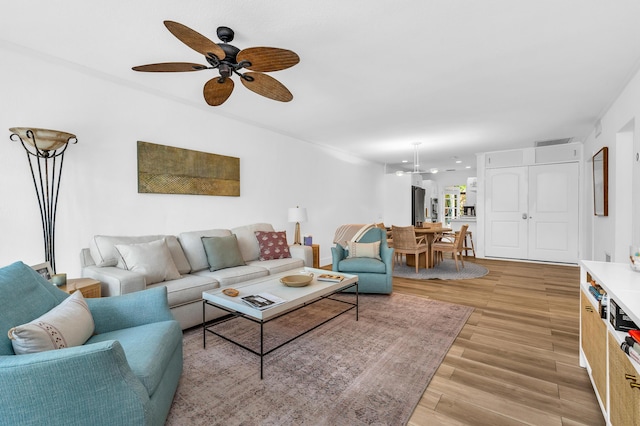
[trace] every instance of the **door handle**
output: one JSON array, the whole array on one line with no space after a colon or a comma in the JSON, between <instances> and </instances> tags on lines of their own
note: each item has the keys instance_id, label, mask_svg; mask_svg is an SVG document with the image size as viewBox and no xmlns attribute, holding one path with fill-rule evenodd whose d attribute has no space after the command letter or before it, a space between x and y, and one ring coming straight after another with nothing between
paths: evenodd
<instances>
[{"instance_id":1,"label":"door handle","mask_svg":"<svg viewBox=\"0 0 640 426\"><path fill-rule=\"evenodd\" d=\"M522 219L525 219L525 221L528 217L527 213L522 213Z\"/></svg>"}]
</instances>

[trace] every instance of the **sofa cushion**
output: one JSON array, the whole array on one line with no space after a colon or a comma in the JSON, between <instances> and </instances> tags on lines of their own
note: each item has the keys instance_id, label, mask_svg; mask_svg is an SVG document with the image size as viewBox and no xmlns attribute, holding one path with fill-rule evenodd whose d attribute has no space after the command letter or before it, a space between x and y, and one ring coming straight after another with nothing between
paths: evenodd
<instances>
[{"instance_id":1,"label":"sofa cushion","mask_svg":"<svg viewBox=\"0 0 640 426\"><path fill-rule=\"evenodd\" d=\"M269 271L263 267L246 265L248 266L241 266L223 269L212 272L208 271L200 271L195 274L197 275L212 278L219 282L222 287L228 286L247 281L252 279L264 277L269 275Z\"/></svg>"},{"instance_id":2,"label":"sofa cushion","mask_svg":"<svg viewBox=\"0 0 640 426\"><path fill-rule=\"evenodd\" d=\"M247 265L255 266L267 269L269 272L269 274L275 274L287 271L298 268L303 268L305 265L304 260L299 258L287 258L283 259L278 259L262 261L258 260L255 261L247 262Z\"/></svg>"},{"instance_id":3,"label":"sofa cushion","mask_svg":"<svg viewBox=\"0 0 640 426\"><path fill-rule=\"evenodd\" d=\"M168 235L164 237L170 252L175 265L178 270L179 274L187 274L191 271L191 267L186 257L181 245L178 240L176 236L172 235Z\"/></svg>"},{"instance_id":4,"label":"sofa cushion","mask_svg":"<svg viewBox=\"0 0 640 426\"><path fill-rule=\"evenodd\" d=\"M232 267L245 265L242 255L238 246L237 238L234 234L229 236L215 237L202 237L202 242L207 258L210 271L215 271L221 269Z\"/></svg>"},{"instance_id":5,"label":"sofa cushion","mask_svg":"<svg viewBox=\"0 0 640 426\"><path fill-rule=\"evenodd\" d=\"M383 274L386 273L386 268L385 263L380 260L370 258L363 257L359 258L349 258L341 260L338 265L338 269L340 272L355 273L379 273Z\"/></svg>"},{"instance_id":6,"label":"sofa cushion","mask_svg":"<svg viewBox=\"0 0 640 426\"><path fill-rule=\"evenodd\" d=\"M94 322L90 311L80 291L76 291L69 297L43 315L28 323L11 328L8 332L15 354L19 355L33 353L82 345L94 332Z\"/></svg>"},{"instance_id":7,"label":"sofa cushion","mask_svg":"<svg viewBox=\"0 0 640 426\"><path fill-rule=\"evenodd\" d=\"M122 258L124 269L136 272L144 275L146 285L169 280L180 278L180 274L176 267L164 238L146 243L128 244L116 244L115 246Z\"/></svg>"},{"instance_id":8,"label":"sofa cushion","mask_svg":"<svg viewBox=\"0 0 640 426\"><path fill-rule=\"evenodd\" d=\"M348 248L348 258L356 258L363 257L372 258L376 259L381 260L380 253L380 241L369 243L361 243L350 241L347 242Z\"/></svg>"},{"instance_id":9,"label":"sofa cushion","mask_svg":"<svg viewBox=\"0 0 640 426\"><path fill-rule=\"evenodd\" d=\"M86 344L116 340L123 346L127 362L135 375L139 378L150 396L154 394L166 370L177 347L182 342L182 331L177 321L163 321L99 334L91 337Z\"/></svg>"},{"instance_id":10,"label":"sofa cushion","mask_svg":"<svg viewBox=\"0 0 640 426\"><path fill-rule=\"evenodd\" d=\"M12 344L8 336L8 329L21 324L27 323L49 311L69 296L55 287L30 267L21 262L16 262L0 269L0 355L14 355Z\"/></svg>"},{"instance_id":11,"label":"sofa cushion","mask_svg":"<svg viewBox=\"0 0 640 426\"><path fill-rule=\"evenodd\" d=\"M220 287L220 283L211 277L201 276L189 274L178 279L155 284L148 287L151 288L161 286L166 286L168 302L170 308L184 304L191 303L195 301L201 300L203 291L211 290Z\"/></svg>"},{"instance_id":12,"label":"sofa cushion","mask_svg":"<svg viewBox=\"0 0 640 426\"><path fill-rule=\"evenodd\" d=\"M207 258L201 238L203 237L220 236L227 236L232 234L231 230L223 229L213 229L209 230L195 231L186 232L179 234L178 238L190 265L191 265L191 272L201 271L209 268Z\"/></svg>"},{"instance_id":13,"label":"sofa cushion","mask_svg":"<svg viewBox=\"0 0 640 426\"><path fill-rule=\"evenodd\" d=\"M129 244L146 243L164 238L166 242L177 269L182 275L190 272L191 266L185 255L181 246L176 237L172 235L123 236L113 236L95 235L91 241L90 248L91 255L96 265L101 267L118 265L121 261L120 256L115 246L117 244ZM122 263L119 267L123 268Z\"/></svg>"},{"instance_id":14,"label":"sofa cushion","mask_svg":"<svg viewBox=\"0 0 640 426\"><path fill-rule=\"evenodd\" d=\"M258 231L267 232L273 232L274 230L271 224L265 223L257 223L230 229L237 237L239 246L245 262L256 260L258 260L260 252L258 242L254 233Z\"/></svg>"},{"instance_id":15,"label":"sofa cushion","mask_svg":"<svg viewBox=\"0 0 640 426\"><path fill-rule=\"evenodd\" d=\"M259 247L259 260L263 261L265 260L282 259L291 257L285 231L276 231L270 232L256 231L255 234Z\"/></svg>"}]
</instances>

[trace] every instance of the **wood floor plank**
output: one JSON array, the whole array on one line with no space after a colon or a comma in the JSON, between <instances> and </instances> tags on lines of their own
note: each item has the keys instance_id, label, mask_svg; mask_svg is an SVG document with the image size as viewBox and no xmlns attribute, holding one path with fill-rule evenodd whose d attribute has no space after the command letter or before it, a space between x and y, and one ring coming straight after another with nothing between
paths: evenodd
<instances>
[{"instance_id":1,"label":"wood floor plank","mask_svg":"<svg viewBox=\"0 0 640 426\"><path fill-rule=\"evenodd\" d=\"M545 340L542 344L537 344L538 340L534 339L530 339L528 342L518 343L511 340L510 350L516 354L529 357L533 356L537 359L570 363L577 361L575 357L566 355L560 352L553 351L553 344L547 345ZM476 342L498 346L504 343L505 340L501 338L502 336L497 332L490 336L474 334L470 340Z\"/></svg>"},{"instance_id":2,"label":"wood floor plank","mask_svg":"<svg viewBox=\"0 0 640 426\"><path fill-rule=\"evenodd\" d=\"M445 358L441 366L429 385L408 424L412 426L435 425L557 425L572 426L605 424L586 370L578 366L579 306L579 268L574 266L552 265L523 262L482 259L465 259L486 266L490 271L485 277L459 281L417 280L394 278L394 291L474 307L474 311Z\"/></svg>"},{"instance_id":3,"label":"wood floor plank","mask_svg":"<svg viewBox=\"0 0 640 426\"><path fill-rule=\"evenodd\" d=\"M456 370L462 370L469 373L480 375L484 375L500 382L509 384L515 384L526 387L528 389L540 394L550 396L558 396L559 392L558 385L552 382L497 367L490 366L482 362L475 361L460 357L451 356L447 356L444 361L445 364L456 368Z\"/></svg>"},{"instance_id":4,"label":"wood floor plank","mask_svg":"<svg viewBox=\"0 0 640 426\"><path fill-rule=\"evenodd\" d=\"M501 397L497 397L491 393L484 390L475 388L466 384L444 380L438 380L435 376L432 382L435 388L443 393L443 395L435 410L441 413L445 413L461 421L471 422L468 424L484 425L513 424L514 420L523 424L556 425L561 425L560 417L530 406L518 403Z\"/></svg>"}]
</instances>

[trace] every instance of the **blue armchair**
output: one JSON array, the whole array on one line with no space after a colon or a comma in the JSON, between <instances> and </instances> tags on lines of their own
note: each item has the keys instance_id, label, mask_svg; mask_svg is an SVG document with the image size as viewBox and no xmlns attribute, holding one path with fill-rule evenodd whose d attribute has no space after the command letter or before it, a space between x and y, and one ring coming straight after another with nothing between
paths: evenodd
<instances>
[{"instance_id":1,"label":"blue armchair","mask_svg":"<svg viewBox=\"0 0 640 426\"><path fill-rule=\"evenodd\" d=\"M359 279L359 292L368 293L379 293L388 294L392 293L392 281L393 259L394 249L388 247L387 242L386 231L381 228L371 228L357 241L361 243L369 243L380 241L380 254L381 260L362 257L348 258L347 253L340 244L336 244L336 246L331 248L332 254L332 271L341 272L358 275Z\"/></svg>"},{"instance_id":2,"label":"blue armchair","mask_svg":"<svg viewBox=\"0 0 640 426\"><path fill-rule=\"evenodd\" d=\"M66 425L112 425L116 424L147 425L164 425L182 370L182 332L179 323L175 321L168 307L166 288L161 287L120 296L86 300L95 323L95 333L84 345L30 354L15 355L7 333L10 328L29 322L47 312L69 296L58 289L21 261L0 269L0 381L2 389L0 396L0 423L15 425L29 424Z\"/></svg>"}]
</instances>

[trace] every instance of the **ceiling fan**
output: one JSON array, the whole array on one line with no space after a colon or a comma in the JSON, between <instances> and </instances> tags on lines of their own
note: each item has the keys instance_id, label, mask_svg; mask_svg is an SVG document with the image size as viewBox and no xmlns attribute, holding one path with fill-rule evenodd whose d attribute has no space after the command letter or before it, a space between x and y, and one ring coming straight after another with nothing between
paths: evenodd
<instances>
[{"instance_id":1,"label":"ceiling fan","mask_svg":"<svg viewBox=\"0 0 640 426\"><path fill-rule=\"evenodd\" d=\"M299 57L295 52L285 49L269 47L254 47L241 50L234 46L229 44L234 38L234 30L223 26L217 28L217 36L223 43L215 43L206 37L184 25L173 21L164 21L164 24L171 33L190 48L204 55L208 65L184 62L157 63L132 67L134 71L149 72L179 72L198 71L208 69L217 69L220 77L214 77L204 85L203 94L206 102L212 106L218 106L224 103L230 96L234 88L234 83L231 77L234 73L238 75L243 85L253 92L271 99L287 103L293 99L293 95L284 85L274 78L264 73L286 69L295 65L299 62ZM245 69L251 70L247 72L240 72Z\"/></svg>"}]
</instances>

